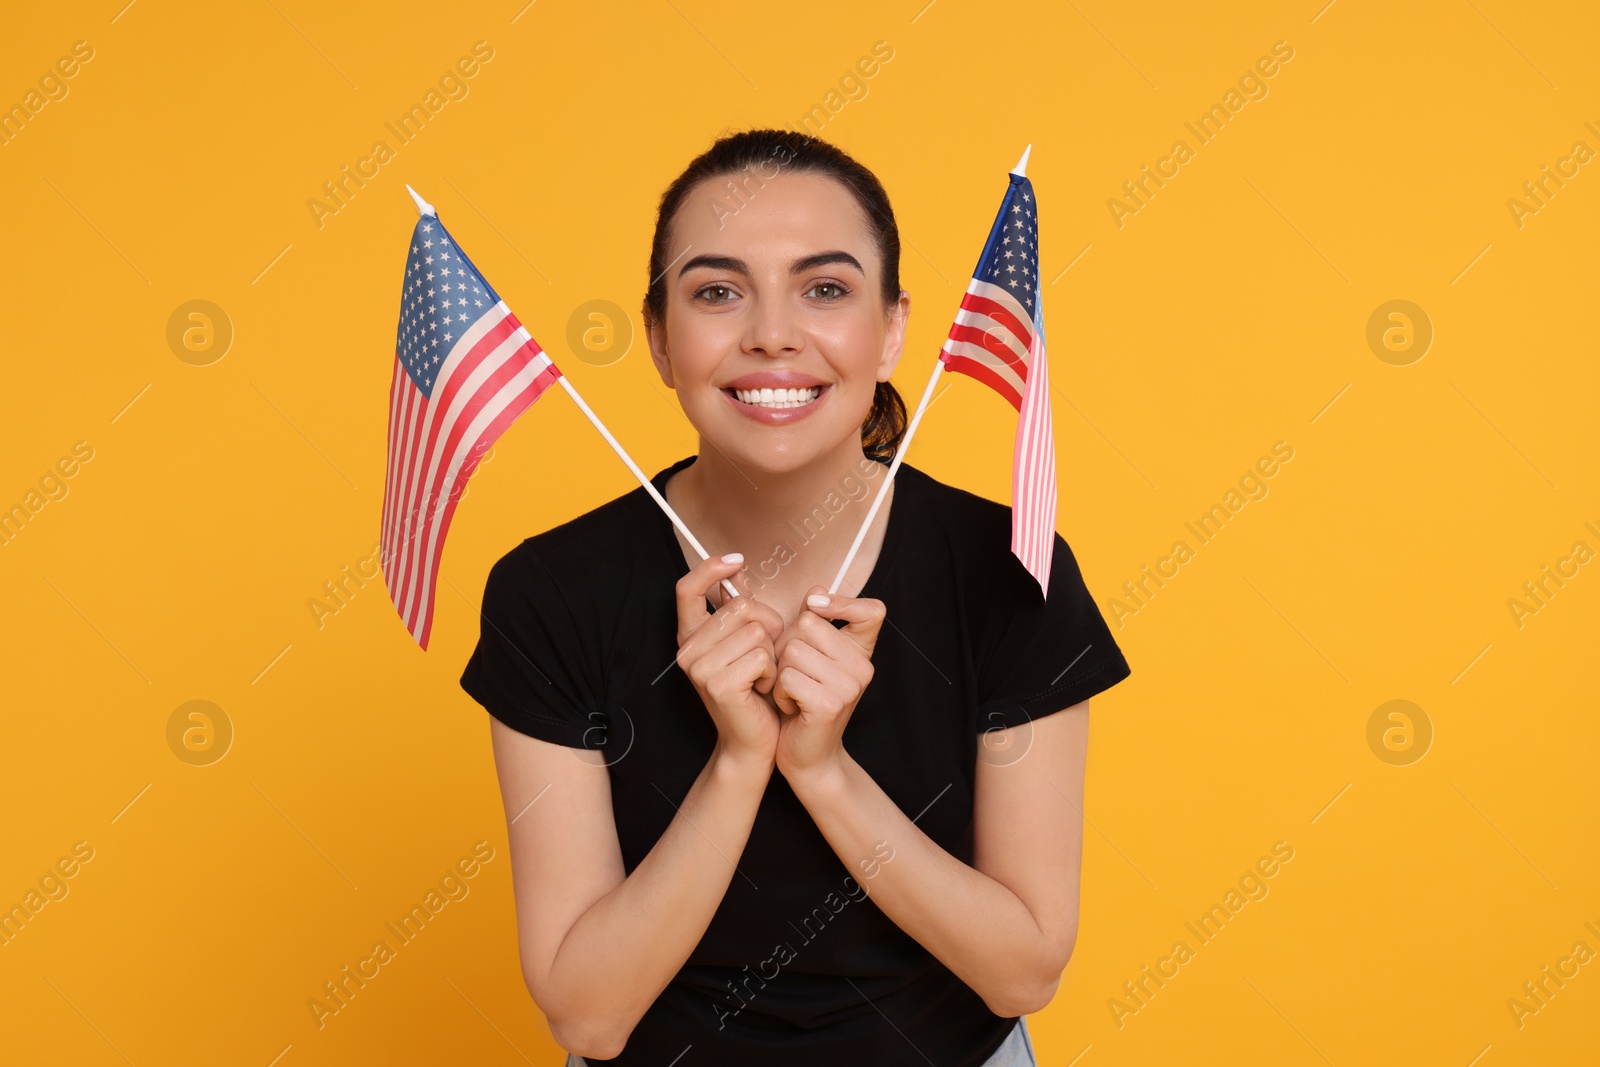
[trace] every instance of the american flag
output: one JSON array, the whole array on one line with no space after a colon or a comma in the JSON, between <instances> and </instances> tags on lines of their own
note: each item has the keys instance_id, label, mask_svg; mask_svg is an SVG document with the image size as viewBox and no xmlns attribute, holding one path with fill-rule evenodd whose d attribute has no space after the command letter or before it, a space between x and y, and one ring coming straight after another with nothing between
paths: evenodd
<instances>
[{"instance_id":1,"label":"american flag","mask_svg":"<svg viewBox=\"0 0 1600 1067\"><path fill-rule=\"evenodd\" d=\"M501 435L562 373L507 307L427 207L415 226L408 251L397 334L388 423L388 454L381 534L381 554L386 586L406 628L426 651L431 630L439 560L457 501L480 459Z\"/></svg>"},{"instance_id":2,"label":"american flag","mask_svg":"<svg viewBox=\"0 0 1600 1067\"><path fill-rule=\"evenodd\" d=\"M1020 164L1009 176L1009 185L940 357L947 370L962 372L993 388L1020 412L1013 457L1013 552L1047 593L1054 544L1057 503L1054 444L1038 265L1038 226L1034 191Z\"/></svg>"}]
</instances>

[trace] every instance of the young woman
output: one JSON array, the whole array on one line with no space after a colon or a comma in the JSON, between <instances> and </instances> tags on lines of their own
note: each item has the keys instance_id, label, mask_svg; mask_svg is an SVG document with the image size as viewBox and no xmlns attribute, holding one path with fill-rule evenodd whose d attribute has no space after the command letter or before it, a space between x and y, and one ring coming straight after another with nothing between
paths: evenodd
<instances>
[{"instance_id":1,"label":"young woman","mask_svg":"<svg viewBox=\"0 0 1600 1067\"><path fill-rule=\"evenodd\" d=\"M487 710L508 825L523 977L571 1064L705 1065L924 1064L953 1067L1034 1063L1024 1016L1049 1004L1077 938L1088 698L1130 675L1065 541L1056 535L1048 598L1010 550L1011 510L903 464L837 595L826 594L904 432L905 408L889 379L901 355L911 297L899 288L899 235L886 193L871 173L833 146L794 132L758 129L717 140L661 197L643 312L653 364L699 434L700 448L652 480L712 555L702 562L641 487L516 546L490 569L480 640L460 682Z\"/></svg>"}]
</instances>

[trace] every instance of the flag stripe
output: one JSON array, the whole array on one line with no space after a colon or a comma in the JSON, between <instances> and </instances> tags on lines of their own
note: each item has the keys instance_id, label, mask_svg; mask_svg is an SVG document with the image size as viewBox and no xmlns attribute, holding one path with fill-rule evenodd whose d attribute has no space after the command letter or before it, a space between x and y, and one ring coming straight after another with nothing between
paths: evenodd
<instances>
[{"instance_id":1,"label":"flag stripe","mask_svg":"<svg viewBox=\"0 0 1600 1067\"><path fill-rule=\"evenodd\" d=\"M1026 313L1009 294L999 291L996 287L975 279L964 296L962 303L963 313L958 313L957 322L964 321L969 313L993 320L1005 327L1021 341L1023 351L1027 351L1031 345L1032 339L1030 331L1021 317Z\"/></svg>"},{"instance_id":2,"label":"flag stripe","mask_svg":"<svg viewBox=\"0 0 1600 1067\"><path fill-rule=\"evenodd\" d=\"M523 344L515 335L519 325L504 307L497 307L484 321L491 324L484 330L464 337L447 356L429 400L424 443L408 459L407 479L410 502L404 525L411 536L401 548L400 580L396 602L403 617L410 618L409 606L414 594L422 550L419 537L437 504L433 491L442 450L453 445L450 434L459 434L465 422L474 417L484 398L477 394L484 380L504 368L506 361L516 356ZM440 430L445 427L445 439L441 441Z\"/></svg>"},{"instance_id":3,"label":"flag stripe","mask_svg":"<svg viewBox=\"0 0 1600 1067\"><path fill-rule=\"evenodd\" d=\"M448 351L436 378L432 394L424 398L418 389L418 404L423 410L417 411L411 438L403 459L400 475L403 487L399 528L400 543L393 546L399 560L399 595L403 596L409 584L410 568L415 554L414 537L423 505L421 496L423 459L431 453L440 422L449 413L447 409L459 386L457 375L463 364L470 361L471 367L476 367L492 348L483 348L482 343L490 334L508 335L514 328L505 321L509 313L499 304L485 315ZM427 433L427 445L422 444L423 434Z\"/></svg>"},{"instance_id":4,"label":"flag stripe","mask_svg":"<svg viewBox=\"0 0 1600 1067\"><path fill-rule=\"evenodd\" d=\"M450 485L450 492L443 498L437 491L432 494L425 524L417 532L418 570L425 563L424 573L433 574L441 550L449 516L453 513L462 488L469 479L481 456L480 444L502 415L509 409L513 419L530 405L555 376L541 382L540 378L554 365L547 360L533 360L521 367L508 364L496 371L479 393L488 400L477 405L470 425L464 420L460 423L463 433L451 453L449 463L441 472L440 486ZM434 591L432 582L417 580L413 585L410 597L401 601L402 618L413 628L430 612ZM535 385L538 390L529 394L529 388Z\"/></svg>"},{"instance_id":5,"label":"flag stripe","mask_svg":"<svg viewBox=\"0 0 1600 1067\"><path fill-rule=\"evenodd\" d=\"M989 386L1020 410L1022 404L1020 389L1023 383L1013 381L997 371L990 362L977 360L956 352L942 351L940 354L948 369L966 374Z\"/></svg>"},{"instance_id":6,"label":"flag stripe","mask_svg":"<svg viewBox=\"0 0 1600 1067\"><path fill-rule=\"evenodd\" d=\"M1020 381L1025 378L1027 367L1027 352L1025 348L1020 352L1012 348L1021 340L1017 336L992 325L986 328L958 323L951 328L950 339L957 342L964 342L975 346L992 355L998 363L1010 368Z\"/></svg>"},{"instance_id":7,"label":"flag stripe","mask_svg":"<svg viewBox=\"0 0 1600 1067\"><path fill-rule=\"evenodd\" d=\"M391 558L400 566L398 562L413 524L411 497L412 486L408 476L418 447L427 411L426 398L407 374L404 386L408 391L405 422L402 430L401 451L398 457L399 509L394 517L395 525L391 548Z\"/></svg>"},{"instance_id":8,"label":"flag stripe","mask_svg":"<svg viewBox=\"0 0 1600 1067\"><path fill-rule=\"evenodd\" d=\"M436 410L447 409L448 428L443 435L431 434L425 463L417 467L423 474L419 496L425 507L418 520L417 535L406 551L399 605L403 618L416 619L415 607L421 595L422 561L426 559L429 548L427 534L437 522L446 481L463 462L462 449L476 445L476 437L463 442L472 423L480 421L483 409L493 406L489 419L498 411L497 399L503 386L535 363L534 375L548 362L528 334L519 327L496 348L510 348L509 354L495 353L497 358L491 360L487 351L477 358L469 371L467 360L447 384L447 391L453 389L454 396L435 397ZM489 343L487 337L479 346ZM498 402L509 402L509 396Z\"/></svg>"},{"instance_id":9,"label":"flag stripe","mask_svg":"<svg viewBox=\"0 0 1600 1067\"><path fill-rule=\"evenodd\" d=\"M527 370L538 368L531 380L517 388L523 374L507 388L517 389L511 400L478 436L479 441L494 441L560 376L559 368L547 359L542 364L530 363ZM460 494L453 490L437 527L436 535L430 533L431 549L428 571L436 575L444 543ZM426 586L426 611L422 621L422 633L430 633L435 602L433 582ZM458 487L470 478L477 464L477 457L473 456L469 465L462 468L457 476Z\"/></svg>"},{"instance_id":10,"label":"flag stripe","mask_svg":"<svg viewBox=\"0 0 1600 1067\"><path fill-rule=\"evenodd\" d=\"M399 437L399 416L402 397L402 379L406 377L398 358L394 361L391 385L388 430L387 457L392 458L396 453ZM380 565L384 559L393 513L396 482L386 464L385 488L380 543Z\"/></svg>"}]
</instances>

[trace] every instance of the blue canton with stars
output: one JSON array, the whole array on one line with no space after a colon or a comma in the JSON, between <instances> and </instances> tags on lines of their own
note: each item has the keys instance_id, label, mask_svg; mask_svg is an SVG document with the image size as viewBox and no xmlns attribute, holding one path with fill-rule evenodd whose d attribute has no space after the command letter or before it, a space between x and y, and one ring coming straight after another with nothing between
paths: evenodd
<instances>
[{"instance_id":1,"label":"blue canton with stars","mask_svg":"<svg viewBox=\"0 0 1600 1067\"><path fill-rule=\"evenodd\" d=\"M413 234L407 260L396 346L397 356L418 389L429 397L438 371L456 342L480 319L499 303L500 298L434 216L420 217Z\"/></svg>"},{"instance_id":2,"label":"blue canton with stars","mask_svg":"<svg viewBox=\"0 0 1600 1067\"><path fill-rule=\"evenodd\" d=\"M1033 189L1028 178L1014 173L1009 175L1010 184L974 274L976 279L1004 288L1014 296L1032 318L1035 314L1035 302L1038 288L1037 215Z\"/></svg>"}]
</instances>

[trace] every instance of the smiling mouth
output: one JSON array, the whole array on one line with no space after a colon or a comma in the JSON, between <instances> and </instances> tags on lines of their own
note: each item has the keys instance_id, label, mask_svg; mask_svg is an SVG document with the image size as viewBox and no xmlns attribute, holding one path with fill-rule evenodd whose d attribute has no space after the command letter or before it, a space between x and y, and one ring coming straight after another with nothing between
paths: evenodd
<instances>
[{"instance_id":1,"label":"smiling mouth","mask_svg":"<svg viewBox=\"0 0 1600 1067\"><path fill-rule=\"evenodd\" d=\"M773 410L803 407L817 400L829 386L818 386L804 389L725 389L724 391L742 403Z\"/></svg>"}]
</instances>

